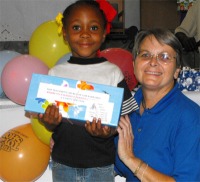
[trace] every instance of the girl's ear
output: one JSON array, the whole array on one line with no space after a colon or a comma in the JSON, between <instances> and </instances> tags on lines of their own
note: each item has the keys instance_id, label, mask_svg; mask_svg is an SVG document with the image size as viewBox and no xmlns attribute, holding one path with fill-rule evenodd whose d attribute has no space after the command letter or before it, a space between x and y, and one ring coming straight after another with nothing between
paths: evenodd
<instances>
[{"instance_id":1,"label":"girl's ear","mask_svg":"<svg viewBox=\"0 0 200 182\"><path fill-rule=\"evenodd\" d=\"M105 40L105 37L103 37L102 42L103 44Z\"/></svg>"},{"instance_id":2,"label":"girl's ear","mask_svg":"<svg viewBox=\"0 0 200 182\"><path fill-rule=\"evenodd\" d=\"M103 33L103 36L102 43L105 41L107 34L106 28Z\"/></svg>"},{"instance_id":3,"label":"girl's ear","mask_svg":"<svg viewBox=\"0 0 200 182\"><path fill-rule=\"evenodd\" d=\"M63 27L62 31L63 33L63 38L66 42L67 41L66 34L67 36L66 31Z\"/></svg>"},{"instance_id":4,"label":"girl's ear","mask_svg":"<svg viewBox=\"0 0 200 182\"><path fill-rule=\"evenodd\" d=\"M181 70L181 68L177 68L174 74L174 79L177 79Z\"/></svg>"}]
</instances>

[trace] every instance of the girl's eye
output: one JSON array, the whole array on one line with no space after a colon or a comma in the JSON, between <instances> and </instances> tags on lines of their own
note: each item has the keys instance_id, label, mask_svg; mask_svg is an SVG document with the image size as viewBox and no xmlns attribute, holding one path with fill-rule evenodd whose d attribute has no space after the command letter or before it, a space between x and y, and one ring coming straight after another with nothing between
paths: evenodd
<instances>
[{"instance_id":1,"label":"girl's eye","mask_svg":"<svg viewBox=\"0 0 200 182\"><path fill-rule=\"evenodd\" d=\"M76 25L74 27L73 25L73 30L80 30L80 26Z\"/></svg>"},{"instance_id":2,"label":"girl's eye","mask_svg":"<svg viewBox=\"0 0 200 182\"><path fill-rule=\"evenodd\" d=\"M98 26L93 26L92 25L91 30L94 31L98 30Z\"/></svg>"}]
</instances>

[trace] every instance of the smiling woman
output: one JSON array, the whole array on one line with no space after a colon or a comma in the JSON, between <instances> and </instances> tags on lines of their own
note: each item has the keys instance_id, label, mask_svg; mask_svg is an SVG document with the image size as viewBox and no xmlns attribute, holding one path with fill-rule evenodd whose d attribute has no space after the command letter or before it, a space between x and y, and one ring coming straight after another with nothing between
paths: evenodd
<instances>
[{"instance_id":1,"label":"smiling woman","mask_svg":"<svg viewBox=\"0 0 200 182\"><path fill-rule=\"evenodd\" d=\"M141 181L145 182L163 181L199 181L200 177L200 168L199 161L200 145L199 141L200 137L200 107L194 102L185 96L178 87L176 80L178 76L181 64L180 55L183 47L173 33L167 30L157 29L151 29L153 30L141 31L136 38L133 53L135 57L134 64L134 73L141 86L136 92L134 96L140 108L128 116L121 117L118 129L119 137L116 138L116 145L118 148L118 154L116 158L115 168L118 174L125 176L127 181Z\"/></svg>"}]
</instances>

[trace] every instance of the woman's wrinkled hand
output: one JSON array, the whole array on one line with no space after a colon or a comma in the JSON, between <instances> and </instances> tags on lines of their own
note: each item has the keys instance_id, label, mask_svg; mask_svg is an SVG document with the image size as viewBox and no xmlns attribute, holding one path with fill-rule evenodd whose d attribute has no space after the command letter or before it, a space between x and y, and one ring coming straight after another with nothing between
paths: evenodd
<instances>
[{"instance_id":1,"label":"woman's wrinkled hand","mask_svg":"<svg viewBox=\"0 0 200 182\"><path fill-rule=\"evenodd\" d=\"M133 145L134 137L131 124L128 115L124 116L121 116L120 119L119 124L117 130L119 134L118 147L118 154L120 159L125 163L131 158L133 158L135 157L133 151Z\"/></svg>"}]
</instances>

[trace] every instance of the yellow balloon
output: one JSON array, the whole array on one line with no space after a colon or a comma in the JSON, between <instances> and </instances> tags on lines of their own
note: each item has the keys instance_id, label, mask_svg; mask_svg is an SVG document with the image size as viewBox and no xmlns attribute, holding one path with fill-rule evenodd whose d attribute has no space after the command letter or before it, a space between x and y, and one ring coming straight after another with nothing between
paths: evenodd
<instances>
[{"instance_id":1,"label":"yellow balloon","mask_svg":"<svg viewBox=\"0 0 200 182\"><path fill-rule=\"evenodd\" d=\"M52 20L53 21L49 21L45 22L37 27L32 34L29 43L29 54L36 57L45 63L49 68L53 67L60 58L71 51L71 50L68 44L63 38L62 33L60 36L58 33L58 26L56 22Z\"/></svg>"},{"instance_id":2,"label":"yellow balloon","mask_svg":"<svg viewBox=\"0 0 200 182\"><path fill-rule=\"evenodd\" d=\"M31 122L32 128L35 134L38 138L39 140L48 145L50 144L50 139L52 135L52 132L46 129L46 128L39 120L35 118L31 118Z\"/></svg>"},{"instance_id":3,"label":"yellow balloon","mask_svg":"<svg viewBox=\"0 0 200 182\"><path fill-rule=\"evenodd\" d=\"M48 166L49 161L50 157L50 151L49 147L40 141L35 135L33 131L30 123L29 123L14 128L8 131L0 137L0 177L3 181L24 182L36 181L45 171Z\"/></svg>"}]
</instances>

